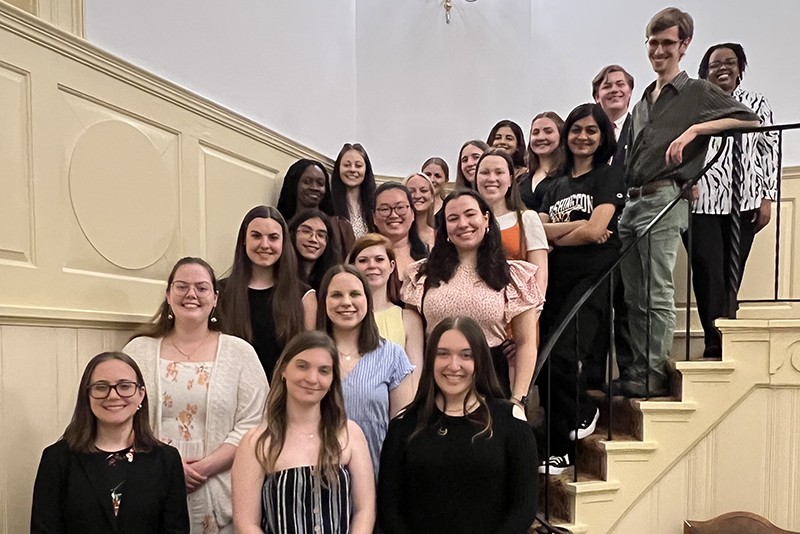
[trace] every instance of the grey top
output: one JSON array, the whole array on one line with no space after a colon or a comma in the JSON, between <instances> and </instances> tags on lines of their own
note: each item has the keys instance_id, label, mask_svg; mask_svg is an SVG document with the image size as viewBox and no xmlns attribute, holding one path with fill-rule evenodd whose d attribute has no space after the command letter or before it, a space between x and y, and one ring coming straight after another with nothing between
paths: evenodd
<instances>
[{"instance_id":1,"label":"grey top","mask_svg":"<svg viewBox=\"0 0 800 534\"><path fill-rule=\"evenodd\" d=\"M627 187L638 187L651 182L666 179L672 179L679 183L689 180L702 170L709 140L708 136L699 136L684 149L682 164L668 168L665 163L666 153L671 143L692 125L724 118L732 118L747 121L759 121L758 115L711 83L704 80L692 79L683 71L664 87L655 103L651 102L651 97L656 85L656 81L645 89L642 99L635 106L632 113L633 122L632 139L626 159L626 174L625 181Z\"/></svg>"}]
</instances>

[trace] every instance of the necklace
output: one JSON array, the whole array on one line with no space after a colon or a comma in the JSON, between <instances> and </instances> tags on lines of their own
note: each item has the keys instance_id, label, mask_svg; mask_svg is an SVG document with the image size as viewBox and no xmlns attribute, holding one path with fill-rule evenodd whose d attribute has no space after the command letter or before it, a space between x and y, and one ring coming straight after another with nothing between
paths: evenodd
<instances>
[{"instance_id":1,"label":"necklace","mask_svg":"<svg viewBox=\"0 0 800 534\"><path fill-rule=\"evenodd\" d=\"M193 356L205 342L212 332L209 330L205 337L201 341L194 349L188 353L188 354L179 348L175 342L173 338L170 338L170 342L175 349L180 353L187 358L187 360L191 361Z\"/></svg>"},{"instance_id":2,"label":"necklace","mask_svg":"<svg viewBox=\"0 0 800 534\"><path fill-rule=\"evenodd\" d=\"M343 355L346 361L350 361L355 357L359 357L360 353L357 351L354 353L347 353L341 350L339 350L340 354Z\"/></svg>"}]
</instances>

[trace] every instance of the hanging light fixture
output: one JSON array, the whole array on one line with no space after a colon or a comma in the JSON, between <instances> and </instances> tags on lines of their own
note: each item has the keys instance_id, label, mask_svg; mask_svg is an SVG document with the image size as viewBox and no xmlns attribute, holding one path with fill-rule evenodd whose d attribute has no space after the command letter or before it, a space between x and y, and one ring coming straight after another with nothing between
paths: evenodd
<instances>
[{"instance_id":1,"label":"hanging light fixture","mask_svg":"<svg viewBox=\"0 0 800 534\"><path fill-rule=\"evenodd\" d=\"M453 6L452 4L452 0L444 0L444 6L446 13L446 23L449 24L451 20L451 10ZM472 3L478 1L476 0L465 0L468 2Z\"/></svg>"}]
</instances>

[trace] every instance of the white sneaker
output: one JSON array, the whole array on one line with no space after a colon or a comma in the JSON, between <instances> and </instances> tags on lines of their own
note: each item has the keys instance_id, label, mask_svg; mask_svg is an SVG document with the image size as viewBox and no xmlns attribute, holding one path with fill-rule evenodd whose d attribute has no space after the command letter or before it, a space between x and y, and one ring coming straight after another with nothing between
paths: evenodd
<instances>
[{"instance_id":1,"label":"white sneaker","mask_svg":"<svg viewBox=\"0 0 800 534\"><path fill-rule=\"evenodd\" d=\"M595 409L593 416L588 417L579 423L579 427L577 430L577 439L579 440L591 435L595 431L597 422L598 422L600 413L599 409ZM569 438L571 441L575 441L575 436L576 432L574 429L569 432Z\"/></svg>"}]
</instances>

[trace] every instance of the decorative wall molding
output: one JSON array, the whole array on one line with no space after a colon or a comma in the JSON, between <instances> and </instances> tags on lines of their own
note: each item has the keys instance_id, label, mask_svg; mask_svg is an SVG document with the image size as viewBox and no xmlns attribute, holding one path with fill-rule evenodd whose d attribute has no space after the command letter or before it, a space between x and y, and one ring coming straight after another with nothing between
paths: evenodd
<instances>
[{"instance_id":1,"label":"decorative wall molding","mask_svg":"<svg viewBox=\"0 0 800 534\"><path fill-rule=\"evenodd\" d=\"M168 103L173 104L251 138L257 142L266 144L294 157L315 159L332 165L332 160L326 156L277 133L208 99L204 98L115 56L58 27L54 27L21 9L0 1L0 30L8 31L113 78L124 82L135 88L156 96Z\"/></svg>"}]
</instances>

